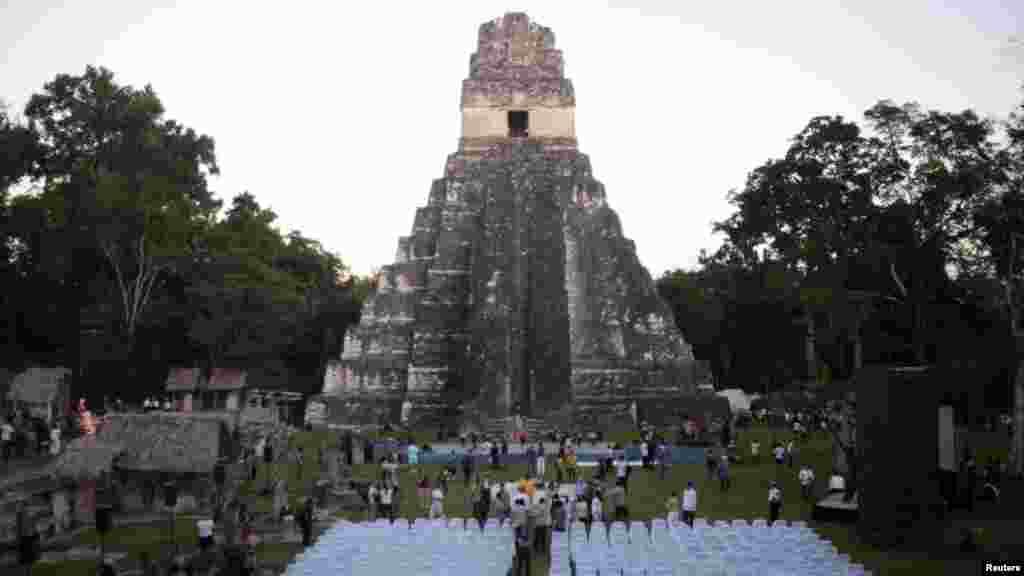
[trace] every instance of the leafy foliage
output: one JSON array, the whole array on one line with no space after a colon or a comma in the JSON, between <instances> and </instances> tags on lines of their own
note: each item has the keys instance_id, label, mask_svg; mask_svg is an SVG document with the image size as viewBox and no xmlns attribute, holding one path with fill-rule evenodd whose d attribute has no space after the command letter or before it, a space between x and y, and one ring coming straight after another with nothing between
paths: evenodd
<instances>
[{"instance_id":1,"label":"leafy foliage","mask_svg":"<svg viewBox=\"0 0 1024 576\"><path fill-rule=\"evenodd\" d=\"M4 316L6 357L26 363L62 364L76 367L80 393L139 395L157 393L168 365L233 366L248 368L287 367L296 388L310 393L319 389L328 355L338 354L345 328L357 320L365 288L359 279L341 282L347 271L342 260L296 230L284 236L276 227L276 215L247 192L237 196L222 216L222 204L208 187L208 177L218 173L214 140L166 117L163 104L151 86L140 89L118 84L110 70L89 66L82 75L60 74L29 100L21 123L0 108L0 210ZM26 180L30 191L12 197L7 191Z\"/></svg>"}]
</instances>

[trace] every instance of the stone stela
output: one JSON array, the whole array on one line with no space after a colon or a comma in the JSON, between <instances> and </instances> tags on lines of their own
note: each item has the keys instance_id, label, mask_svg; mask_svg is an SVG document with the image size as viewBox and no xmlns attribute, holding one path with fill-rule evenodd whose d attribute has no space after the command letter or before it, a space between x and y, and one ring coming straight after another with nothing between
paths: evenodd
<instances>
[{"instance_id":1,"label":"stone stela","mask_svg":"<svg viewBox=\"0 0 1024 576\"><path fill-rule=\"evenodd\" d=\"M403 401L412 401L412 422L448 414L458 405L488 416L506 416L517 403L524 414L539 416L571 407L577 412L589 406L693 392L691 349L676 327L670 310L658 297L651 277L638 260L633 242L624 237L617 214L607 205L604 186L593 177L588 156L578 152L574 121L575 97L572 82L563 75L563 53L555 47L554 33L520 13L511 13L480 26L476 53L470 58L470 72L461 89L462 133L457 151L448 156L443 177L432 182L427 205L417 209L410 236L400 237L394 263L382 268L376 288L364 307L361 323L347 334L342 356L328 368L323 394L347 397L372 411L385 407L394 419Z\"/></svg>"}]
</instances>

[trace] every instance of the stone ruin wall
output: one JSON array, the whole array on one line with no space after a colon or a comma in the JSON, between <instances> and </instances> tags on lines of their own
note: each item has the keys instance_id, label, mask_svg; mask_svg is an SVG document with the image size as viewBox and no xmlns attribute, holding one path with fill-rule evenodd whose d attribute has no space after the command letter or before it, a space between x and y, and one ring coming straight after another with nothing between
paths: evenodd
<instances>
[{"instance_id":1,"label":"stone ruin wall","mask_svg":"<svg viewBox=\"0 0 1024 576\"><path fill-rule=\"evenodd\" d=\"M633 243L623 236L618 217L607 205L604 186L593 178L588 156L577 152L572 119L575 102L571 83L562 76L562 58L550 30L531 24L525 16L512 14L481 26L477 53L472 57L470 78L463 85L464 130L458 151L448 157L444 176L432 183L427 204L417 210L410 235L399 239L394 263L382 269L377 289L366 304L360 324L347 335L342 360L329 366L324 393L358 398L369 406L387 406L393 418L402 399L412 399L419 414L436 415L454 404L469 404L493 416L506 413L525 382L532 383L530 401L538 413L573 406L578 411L627 403L631 397L660 397L693 388L686 378L692 353L673 323L671 312L656 294L651 277L638 261ZM530 105L530 138L516 142L506 137L506 109ZM548 115L534 115L543 106Z\"/></svg>"}]
</instances>

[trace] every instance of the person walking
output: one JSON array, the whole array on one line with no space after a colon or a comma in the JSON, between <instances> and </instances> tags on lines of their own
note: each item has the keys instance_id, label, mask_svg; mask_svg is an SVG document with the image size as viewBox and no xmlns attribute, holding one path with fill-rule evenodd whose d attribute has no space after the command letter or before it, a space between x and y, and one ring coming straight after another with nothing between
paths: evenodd
<instances>
[{"instance_id":1,"label":"person walking","mask_svg":"<svg viewBox=\"0 0 1024 576\"><path fill-rule=\"evenodd\" d=\"M380 497L380 511L381 517L387 517L392 525L393 525L395 517L393 504L394 490L389 483L385 482L379 493Z\"/></svg>"},{"instance_id":2,"label":"person walking","mask_svg":"<svg viewBox=\"0 0 1024 576\"><path fill-rule=\"evenodd\" d=\"M750 448L751 458L752 463L756 465L760 463L760 442L756 439L751 442Z\"/></svg>"},{"instance_id":3,"label":"person walking","mask_svg":"<svg viewBox=\"0 0 1024 576\"><path fill-rule=\"evenodd\" d=\"M714 475L716 464L716 460L713 449L709 447L706 451L706 456L707 476L708 480L712 480Z\"/></svg>"},{"instance_id":4,"label":"person walking","mask_svg":"<svg viewBox=\"0 0 1024 576\"><path fill-rule=\"evenodd\" d=\"M790 439L786 447L786 453L788 465L791 468L793 468L796 460L798 449L794 439Z\"/></svg>"},{"instance_id":5,"label":"person walking","mask_svg":"<svg viewBox=\"0 0 1024 576\"><path fill-rule=\"evenodd\" d=\"M692 528L694 527L694 522L697 509L697 492L693 481L688 481L686 490L684 490L682 506L682 514L683 522L687 524Z\"/></svg>"},{"instance_id":6,"label":"person walking","mask_svg":"<svg viewBox=\"0 0 1024 576\"><path fill-rule=\"evenodd\" d=\"M772 481L770 485L769 494L769 525L773 525L776 520L778 520L782 504L782 492L778 487L776 482Z\"/></svg>"}]
</instances>

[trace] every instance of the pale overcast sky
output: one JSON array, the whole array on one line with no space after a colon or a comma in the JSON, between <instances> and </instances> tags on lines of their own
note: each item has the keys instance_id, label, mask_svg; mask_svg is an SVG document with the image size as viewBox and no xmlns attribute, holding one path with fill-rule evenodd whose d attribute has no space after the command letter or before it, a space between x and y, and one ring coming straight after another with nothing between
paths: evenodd
<instances>
[{"instance_id":1,"label":"pale overcast sky","mask_svg":"<svg viewBox=\"0 0 1024 576\"><path fill-rule=\"evenodd\" d=\"M410 232L415 209L426 202L431 180L440 177L446 156L456 148L460 130L459 99L480 24L510 11L523 11L554 32L577 93L577 133L581 151L590 155L596 177L606 184L609 204L620 214L625 234L636 242L640 258L655 276L670 268L694 266L699 249L718 247L710 224L729 215L726 192L742 185L748 172L767 159L784 154L788 140L815 115L838 114L857 119L877 99L916 100L928 108L957 111L968 107L1002 117L1021 101L1024 59L1004 49L1024 21L1024 0L897 0L729 1L517 2L336 2L110 1L3 0L0 4L0 98L17 108L58 73L82 73L88 63L110 67L121 84L153 84L170 117L215 138L221 173L212 186L225 202L246 189L277 213L282 230L298 229L340 255L359 274L392 261L398 236Z\"/></svg>"}]
</instances>

